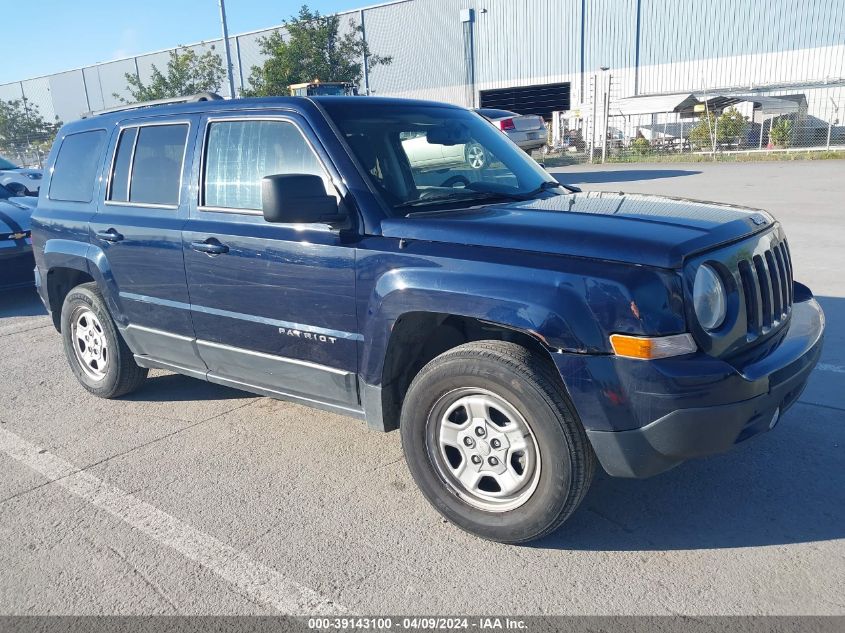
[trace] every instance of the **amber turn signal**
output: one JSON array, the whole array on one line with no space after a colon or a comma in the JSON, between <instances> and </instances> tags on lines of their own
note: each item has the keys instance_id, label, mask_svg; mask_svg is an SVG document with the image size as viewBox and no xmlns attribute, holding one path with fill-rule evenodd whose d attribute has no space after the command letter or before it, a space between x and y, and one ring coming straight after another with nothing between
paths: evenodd
<instances>
[{"instance_id":1,"label":"amber turn signal","mask_svg":"<svg viewBox=\"0 0 845 633\"><path fill-rule=\"evenodd\" d=\"M670 357L694 352L698 349L690 333L660 337L645 337L617 334L610 335L611 347L616 355L628 358L649 360Z\"/></svg>"}]
</instances>

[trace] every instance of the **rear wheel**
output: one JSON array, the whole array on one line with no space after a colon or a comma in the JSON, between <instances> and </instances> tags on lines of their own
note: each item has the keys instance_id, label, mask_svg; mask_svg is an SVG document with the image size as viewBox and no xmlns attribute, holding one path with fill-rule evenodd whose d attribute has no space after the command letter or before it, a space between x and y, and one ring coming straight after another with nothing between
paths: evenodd
<instances>
[{"instance_id":1,"label":"rear wheel","mask_svg":"<svg viewBox=\"0 0 845 633\"><path fill-rule=\"evenodd\" d=\"M461 345L432 360L413 381L404 403L400 427L405 456L415 481L433 506L453 523L474 534L499 542L520 543L543 537L558 528L580 504L592 479L595 461L583 429L549 361L516 344L498 341L484 341Z\"/></svg>"},{"instance_id":2,"label":"rear wheel","mask_svg":"<svg viewBox=\"0 0 845 633\"><path fill-rule=\"evenodd\" d=\"M148 370L137 365L131 352L117 330L106 308L102 295L95 283L87 283L76 287L68 293L63 304L61 318L61 328L65 352L72 370L81 384L92 394L105 398L115 398L132 392L139 388L146 378Z\"/></svg>"}]
</instances>

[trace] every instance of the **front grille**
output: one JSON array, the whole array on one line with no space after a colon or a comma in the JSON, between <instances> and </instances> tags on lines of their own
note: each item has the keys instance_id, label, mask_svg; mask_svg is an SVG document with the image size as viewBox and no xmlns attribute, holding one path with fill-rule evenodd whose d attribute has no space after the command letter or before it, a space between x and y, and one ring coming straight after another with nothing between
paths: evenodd
<instances>
[{"instance_id":1,"label":"front grille","mask_svg":"<svg viewBox=\"0 0 845 633\"><path fill-rule=\"evenodd\" d=\"M748 338L752 339L777 327L789 317L793 301L793 282L791 258L787 241L784 239L780 241L772 241L768 249L738 262L738 268L746 311Z\"/></svg>"}]
</instances>

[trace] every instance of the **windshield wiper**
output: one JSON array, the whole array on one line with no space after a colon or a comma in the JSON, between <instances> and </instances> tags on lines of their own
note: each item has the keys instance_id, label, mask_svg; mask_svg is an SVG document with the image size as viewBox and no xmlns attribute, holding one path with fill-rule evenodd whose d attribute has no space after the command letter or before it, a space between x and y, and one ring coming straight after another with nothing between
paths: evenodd
<instances>
[{"instance_id":1,"label":"windshield wiper","mask_svg":"<svg viewBox=\"0 0 845 633\"><path fill-rule=\"evenodd\" d=\"M539 187L526 193L470 189L465 191L471 191L472 195L467 196L459 195L452 195L420 198L403 202L394 206L395 209L447 203L459 203L477 200L489 200L498 199L518 201L530 200L545 191L557 188L570 189L556 181L544 181Z\"/></svg>"},{"instance_id":2,"label":"windshield wiper","mask_svg":"<svg viewBox=\"0 0 845 633\"><path fill-rule=\"evenodd\" d=\"M459 196L452 195L421 198L410 200L394 205L395 209L439 204L468 202L482 200L498 199L515 200L522 200L523 198L515 194L504 193L500 192L474 191L472 195L466 196L461 195Z\"/></svg>"}]
</instances>

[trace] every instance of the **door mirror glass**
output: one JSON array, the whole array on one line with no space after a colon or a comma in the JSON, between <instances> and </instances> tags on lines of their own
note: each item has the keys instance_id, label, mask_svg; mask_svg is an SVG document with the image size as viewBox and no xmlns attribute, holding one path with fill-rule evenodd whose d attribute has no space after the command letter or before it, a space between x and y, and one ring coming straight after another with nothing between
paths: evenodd
<instances>
[{"instance_id":1,"label":"door mirror glass","mask_svg":"<svg viewBox=\"0 0 845 633\"><path fill-rule=\"evenodd\" d=\"M265 177L261 180L262 208L264 217L267 222L278 223L320 223L333 224L343 219L338 212L338 202L336 198L327 194L323 179L319 176L307 174L278 174Z\"/></svg>"}]
</instances>

